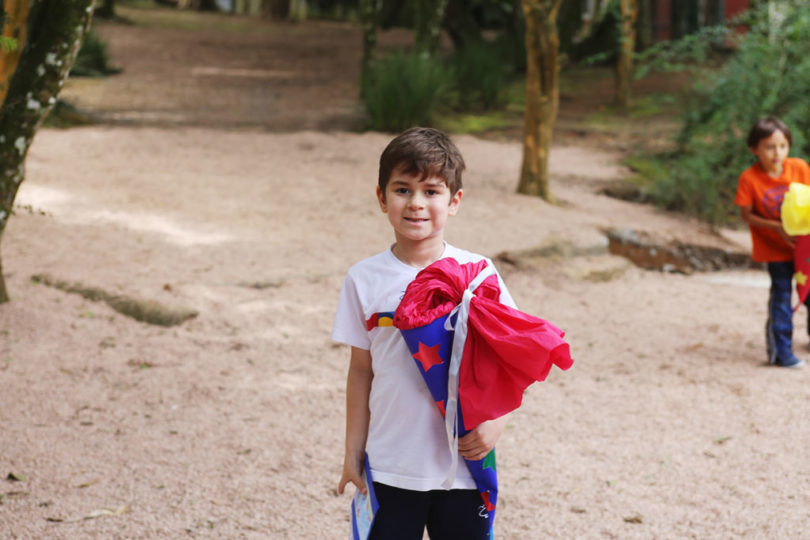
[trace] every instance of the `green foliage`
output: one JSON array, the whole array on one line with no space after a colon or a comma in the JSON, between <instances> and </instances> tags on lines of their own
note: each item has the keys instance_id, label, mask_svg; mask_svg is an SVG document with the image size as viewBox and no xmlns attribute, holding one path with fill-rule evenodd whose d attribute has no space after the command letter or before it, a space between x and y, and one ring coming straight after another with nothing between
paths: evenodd
<instances>
[{"instance_id":1,"label":"green foliage","mask_svg":"<svg viewBox=\"0 0 810 540\"><path fill-rule=\"evenodd\" d=\"M683 125L677 137L677 153L656 157L660 167L651 190L652 197L663 207L684 211L715 223L722 223L737 212L732 203L738 175L754 162L744 143L748 130L761 116L772 115L781 117L793 131L792 155L810 157L810 139L805 135L810 127L810 109L807 105L807 97L810 93L810 58L805 45L810 41L810 12L797 1L781 3L781 17L768 16L768 2L751 11L743 21L749 30L738 38L738 50L718 69L703 69L695 72L700 75L684 114ZM678 67L686 63L708 58L719 37L728 34L720 28L684 38L679 44L659 47L652 63L658 67Z\"/></svg>"},{"instance_id":2,"label":"green foliage","mask_svg":"<svg viewBox=\"0 0 810 540\"><path fill-rule=\"evenodd\" d=\"M376 130L396 132L401 131L415 125L430 125L435 110L448 94L448 78L444 67L440 61L434 58L414 53L395 52L372 63L362 81L364 99L372 128Z\"/></svg>"},{"instance_id":3,"label":"green foliage","mask_svg":"<svg viewBox=\"0 0 810 540\"><path fill-rule=\"evenodd\" d=\"M112 67L109 62L109 58L107 50L107 43L100 38L96 33L90 30L85 36L75 62L70 72L71 76L100 77L117 73L121 70Z\"/></svg>"},{"instance_id":4,"label":"green foliage","mask_svg":"<svg viewBox=\"0 0 810 540\"><path fill-rule=\"evenodd\" d=\"M454 54L449 61L450 69L454 79L458 105L463 108L477 108L490 109L503 104L503 94L511 67L502 61L503 56L497 44L490 43L483 41L477 41L469 44Z\"/></svg>"},{"instance_id":5,"label":"green foliage","mask_svg":"<svg viewBox=\"0 0 810 540\"><path fill-rule=\"evenodd\" d=\"M505 31L498 34L495 39L493 45L505 67L508 73L519 74L525 74L527 66L526 45L524 28L520 27L519 31Z\"/></svg>"},{"instance_id":6,"label":"green foliage","mask_svg":"<svg viewBox=\"0 0 810 540\"><path fill-rule=\"evenodd\" d=\"M0 49L4 53L8 53L17 49L17 41L15 38L4 36L0 36Z\"/></svg>"},{"instance_id":7,"label":"green foliage","mask_svg":"<svg viewBox=\"0 0 810 540\"><path fill-rule=\"evenodd\" d=\"M502 130L507 129L513 126L515 122L514 116L502 111L491 111L484 114L456 114L445 117L438 117L436 123L438 128L451 133L464 133L469 134L482 133L495 130Z\"/></svg>"}]
</instances>

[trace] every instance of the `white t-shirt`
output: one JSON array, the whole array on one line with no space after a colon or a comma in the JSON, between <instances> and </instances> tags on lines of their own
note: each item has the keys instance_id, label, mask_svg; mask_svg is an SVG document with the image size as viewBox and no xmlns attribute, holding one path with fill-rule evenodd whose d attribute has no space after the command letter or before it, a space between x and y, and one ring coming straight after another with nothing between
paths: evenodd
<instances>
[{"instance_id":1,"label":"white t-shirt","mask_svg":"<svg viewBox=\"0 0 810 540\"><path fill-rule=\"evenodd\" d=\"M359 262L350 269L343 284L332 334L332 340L371 351L373 378L369 397L370 419L366 448L374 480L398 488L420 491L440 489L450 467L451 457L442 418L399 330L392 326L393 315L408 285L421 269L407 265L398 259L390 249ZM446 244L442 258L452 257L462 264L481 260L485 257ZM467 467L460 465L452 489L472 489L476 487ZM499 275L500 302L515 308L514 302Z\"/></svg>"}]
</instances>

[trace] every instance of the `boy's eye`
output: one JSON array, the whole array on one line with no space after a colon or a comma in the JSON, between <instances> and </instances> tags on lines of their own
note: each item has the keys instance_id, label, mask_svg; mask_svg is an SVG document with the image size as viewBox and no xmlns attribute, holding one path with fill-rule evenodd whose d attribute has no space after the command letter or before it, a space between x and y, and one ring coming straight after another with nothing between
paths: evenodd
<instances>
[{"instance_id":1,"label":"boy's eye","mask_svg":"<svg viewBox=\"0 0 810 540\"><path fill-rule=\"evenodd\" d=\"M395 189L395 193L401 194L405 194L408 193L408 189L403 187L401 187Z\"/></svg>"},{"instance_id":2,"label":"boy's eye","mask_svg":"<svg viewBox=\"0 0 810 540\"><path fill-rule=\"evenodd\" d=\"M426 190L426 194L432 196L437 195L439 192L437 190L429 189L430 190Z\"/></svg>"}]
</instances>

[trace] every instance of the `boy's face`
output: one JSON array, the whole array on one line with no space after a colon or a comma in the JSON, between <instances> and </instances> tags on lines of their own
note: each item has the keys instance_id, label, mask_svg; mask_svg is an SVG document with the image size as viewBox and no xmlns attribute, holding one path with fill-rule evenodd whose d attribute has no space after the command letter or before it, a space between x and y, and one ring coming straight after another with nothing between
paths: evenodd
<instances>
[{"instance_id":1,"label":"boy's face","mask_svg":"<svg viewBox=\"0 0 810 540\"><path fill-rule=\"evenodd\" d=\"M781 174L784 161L788 156L790 145L783 132L778 129L767 138L760 140L756 147L749 149L757 158L764 170L769 173Z\"/></svg>"},{"instance_id":2,"label":"boy's face","mask_svg":"<svg viewBox=\"0 0 810 540\"><path fill-rule=\"evenodd\" d=\"M462 196L462 189L452 195L444 179L433 176L420 180L418 177L403 173L398 167L392 174L383 194L378 186L377 194L381 210L387 214L398 242L405 240L416 242L433 239L443 240L443 233L448 217L457 214Z\"/></svg>"}]
</instances>

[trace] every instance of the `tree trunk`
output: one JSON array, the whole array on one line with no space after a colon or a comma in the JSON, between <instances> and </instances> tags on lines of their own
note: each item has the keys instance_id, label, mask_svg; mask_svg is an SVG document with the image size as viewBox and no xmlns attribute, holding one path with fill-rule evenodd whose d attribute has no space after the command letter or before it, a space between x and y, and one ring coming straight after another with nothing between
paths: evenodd
<instances>
[{"instance_id":1,"label":"tree trunk","mask_svg":"<svg viewBox=\"0 0 810 540\"><path fill-rule=\"evenodd\" d=\"M361 68L361 96L365 90L367 74L374 57L377 41L377 29L383 4L383 0L359 0L360 17L363 33L363 52Z\"/></svg>"},{"instance_id":2,"label":"tree trunk","mask_svg":"<svg viewBox=\"0 0 810 540\"><path fill-rule=\"evenodd\" d=\"M27 39L18 41L19 58L16 69L0 82L8 90L0 110L0 240L11 213L18 188L24 178L24 160L37 129L53 105L75 59L91 19L93 0L33 0L30 5L27 19L17 19L16 24L28 27ZM0 272L0 303L9 301L3 277ZM10 13L18 1L4 0L4 9Z\"/></svg>"},{"instance_id":3,"label":"tree trunk","mask_svg":"<svg viewBox=\"0 0 810 540\"><path fill-rule=\"evenodd\" d=\"M644 50L653 44L654 32L653 22L654 20L654 4L652 0L638 0L639 8L637 27L637 43L639 50Z\"/></svg>"},{"instance_id":4,"label":"tree trunk","mask_svg":"<svg viewBox=\"0 0 810 540\"><path fill-rule=\"evenodd\" d=\"M616 66L616 103L625 110L630 106L631 81L636 32L636 22L638 15L638 4L636 0L620 0L621 20L621 34Z\"/></svg>"},{"instance_id":5,"label":"tree trunk","mask_svg":"<svg viewBox=\"0 0 810 540\"><path fill-rule=\"evenodd\" d=\"M447 5L447 0L417 0L415 3L415 22L416 28L415 49L422 54L428 56L434 55L438 50L440 43L440 37L441 27Z\"/></svg>"},{"instance_id":6,"label":"tree trunk","mask_svg":"<svg viewBox=\"0 0 810 540\"><path fill-rule=\"evenodd\" d=\"M556 117L559 99L558 74L558 62L559 40L556 24L556 19L562 0L522 0L526 29L527 78L523 157L518 193L537 196L551 202L555 201L549 189L549 175L548 168L553 126Z\"/></svg>"},{"instance_id":7,"label":"tree trunk","mask_svg":"<svg viewBox=\"0 0 810 540\"><path fill-rule=\"evenodd\" d=\"M30 5L29 0L6 0L1 8L6 19L3 28L3 36L14 38L18 43L14 50L0 53L0 105L5 98L8 88L8 83L16 69L27 38L27 23Z\"/></svg>"},{"instance_id":8,"label":"tree trunk","mask_svg":"<svg viewBox=\"0 0 810 540\"><path fill-rule=\"evenodd\" d=\"M307 19L308 12L306 0L290 0L289 5L289 12L288 16L290 20L297 22L303 21Z\"/></svg>"},{"instance_id":9,"label":"tree trunk","mask_svg":"<svg viewBox=\"0 0 810 540\"><path fill-rule=\"evenodd\" d=\"M265 15L277 20L286 20L289 13L289 0L263 0L263 11Z\"/></svg>"}]
</instances>

